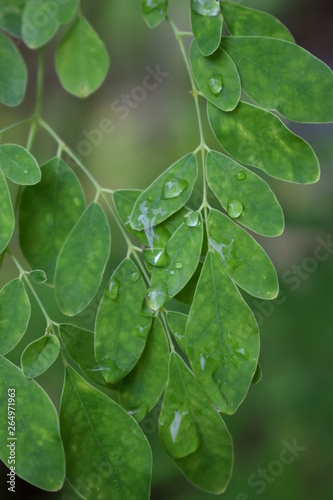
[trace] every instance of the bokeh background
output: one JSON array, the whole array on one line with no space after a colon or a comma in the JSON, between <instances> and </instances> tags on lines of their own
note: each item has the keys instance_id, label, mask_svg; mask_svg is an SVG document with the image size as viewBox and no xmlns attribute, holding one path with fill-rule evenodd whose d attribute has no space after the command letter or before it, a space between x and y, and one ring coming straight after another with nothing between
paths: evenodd
<instances>
[{"instance_id":1,"label":"bokeh background","mask_svg":"<svg viewBox=\"0 0 333 500\"><path fill-rule=\"evenodd\" d=\"M280 238L259 240L274 261L280 278L281 292L280 298L271 303L248 299L257 315L261 330L261 363L264 377L259 384L252 387L246 400L234 416L224 418L234 439L235 455L234 473L228 489L222 497L226 500L298 500L333 499L332 469L333 461L332 444L333 403L332 399L333 255L332 241L333 237L333 154L331 125L302 125L289 123L290 128L301 135L314 147L322 166L322 177L318 184L311 186L298 186L276 181L270 181L285 211L286 230ZM197 147L198 141L195 111L189 89L189 81L176 43L166 22L155 30L149 30L142 19L139 0L100 0L93 2L86 0L83 4L83 11L104 40L110 53L111 65L107 80L99 91L88 99L81 101L65 93L61 88L54 69L54 50L61 36L61 32L47 50L47 65L43 115L74 150L79 151L86 134L99 127L102 119L111 119L115 127L113 133L105 134L99 145L91 147L91 153L80 156L102 185L113 188L144 188L162 171L180 157ZM273 13L286 24L299 44L333 67L333 3L328 0L246 0L243 4ZM214 497L190 486L165 453L159 441L157 430L157 412L153 411L142 424L153 449L154 458L152 500L208 500ZM155 68L157 64L170 75L123 119L110 106L141 83L149 66ZM27 95L20 109L0 108L0 127L30 115L34 106L36 54L20 46L30 69L30 81ZM32 487L23 481L17 480L16 498L65 500L78 497L67 483L60 493L48 494ZM44 333L44 322L32 298L33 313L28 332L9 358L18 364L24 346ZM59 361L37 381L47 390L55 404L59 406L63 368ZM183 30L189 28L188 0L169 0L171 15ZM34 150L41 164L56 153L55 145L41 132L37 137ZM125 247L120 234L111 220L113 239L109 272L123 259ZM287 442L304 448L290 465L281 465L279 457ZM55 304L52 289L41 286L40 293L50 314L58 320L62 318ZM17 273L6 257L0 275L0 286ZM26 139L26 129L5 136L5 141L16 141L24 145ZM91 323L96 301L81 316L79 320L84 327ZM5 482L6 469L1 465L1 498L9 498ZM89 184L75 169L86 189L88 201L94 195ZM219 147L207 127L207 136L210 147ZM268 469L268 480L258 483L260 472ZM19 256L17 234L11 247ZM324 260L319 261L316 257L319 248Z\"/></svg>"}]
</instances>

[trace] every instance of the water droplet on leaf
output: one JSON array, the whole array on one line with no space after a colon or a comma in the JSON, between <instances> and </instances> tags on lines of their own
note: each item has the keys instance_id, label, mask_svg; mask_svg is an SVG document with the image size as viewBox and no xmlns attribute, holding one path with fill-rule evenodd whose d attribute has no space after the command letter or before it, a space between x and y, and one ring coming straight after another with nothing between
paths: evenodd
<instances>
[{"instance_id":1,"label":"water droplet on leaf","mask_svg":"<svg viewBox=\"0 0 333 500\"><path fill-rule=\"evenodd\" d=\"M165 249L144 249L143 252L143 256L146 262L150 264L155 267L166 267L170 261L170 258L166 252Z\"/></svg>"},{"instance_id":2,"label":"water droplet on leaf","mask_svg":"<svg viewBox=\"0 0 333 500\"><path fill-rule=\"evenodd\" d=\"M175 274L175 270L174 269L170 269L169 272L170 275L174 275Z\"/></svg>"},{"instance_id":3,"label":"water droplet on leaf","mask_svg":"<svg viewBox=\"0 0 333 500\"><path fill-rule=\"evenodd\" d=\"M218 0L192 0L191 5L192 10L197 13L203 16L212 17L213 17L217 16L220 12L220 5Z\"/></svg>"},{"instance_id":4,"label":"water droplet on leaf","mask_svg":"<svg viewBox=\"0 0 333 500\"><path fill-rule=\"evenodd\" d=\"M238 200L235 199L235 200L230 201L227 207L227 212L230 217L235 219L239 217L243 212L243 207L242 203Z\"/></svg>"},{"instance_id":5,"label":"water droplet on leaf","mask_svg":"<svg viewBox=\"0 0 333 500\"><path fill-rule=\"evenodd\" d=\"M132 283L136 283L139 279L140 278L140 274L136 271L135 271L130 275L130 279Z\"/></svg>"},{"instance_id":6,"label":"water droplet on leaf","mask_svg":"<svg viewBox=\"0 0 333 500\"><path fill-rule=\"evenodd\" d=\"M160 309L167 299L167 291L165 285L162 283L156 283L156 284L149 288L147 297L148 303L152 310L156 311L156 310Z\"/></svg>"},{"instance_id":7,"label":"water droplet on leaf","mask_svg":"<svg viewBox=\"0 0 333 500\"><path fill-rule=\"evenodd\" d=\"M178 261L179 262L176 262L175 266L178 270L182 268L183 266L182 262Z\"/></svg>"},{"instance_id":8,"label":"water droplet on leaf","mask_svg":"<svg viewBox=\"0 0 333 500\"><path fill-rule=\"evenodd\" d=\"M29 170L28 169L24 169L24 174L27 174L25 175L29 174Z\"/></svg>"},{"instance_id":9,"label":"water droplet on leaf","mask_svg":"<svg viewBox=\"0 0 333 500\"><path fill-rule=\"evenodd\" d=\"M156 9L159 9L160 7L160 1L158 0L144 0L142 4L143 13L145 14L149 14Z\"/></svg>"},{"instance_id":10,"label":"water droplet on leaf","mask_svg":"<svg viewBox=\"0 0 333 500\"><path fill-rule=\"evenodd\" d=\"M243 171L239 171L241 172L237 172L235 175L236 180L242 180L246 179L246 173Z\"/></svg>"},{"instance_id":11,"label":"water droplet on leaf","mask_svg":"<svg viewBox=\"0 0 333 500\"><path fill-rule=\"evenodd\" d=\"M199 220L199 216L198 212L189 212L184 218L185 224L190 227L194 227L198 225Z\"/></svg>"},{"instance_id":12,"label":"water droplet on leaf","mask_svg":"<svg viewBox=\"0 0 333 500\"><path fill-rule=\"evenodd\" d=\"M188 186L188 182L185 180L174 177L166 181L163 187L163 198L168 199L177 198Z\"/></svg>"},{"instance_id":13,"label":"water droplet on leaf","mask_svg":"<svg viewBox=\"0 0 333 500\"><path fill-rule=\"evenodd\" d=\"M105 295L110 299L116 301L118 297L118 295L120 284L119 280L117 278L113 277L110 282L108 287L107 287L105 291Z\"/></svg>"},{"instance_id":14,"label":"water droplet on leaf","mask_svg":"<svg viewBox=\"0 0 333 500\"><path fill-rule=\"evenodd\" d=\"M217 75L212 77L211 77L208 83L210 91L214 96L219 96L222 91L223 87L223 83L222 76Z\"/></svg>"}]
</instances>

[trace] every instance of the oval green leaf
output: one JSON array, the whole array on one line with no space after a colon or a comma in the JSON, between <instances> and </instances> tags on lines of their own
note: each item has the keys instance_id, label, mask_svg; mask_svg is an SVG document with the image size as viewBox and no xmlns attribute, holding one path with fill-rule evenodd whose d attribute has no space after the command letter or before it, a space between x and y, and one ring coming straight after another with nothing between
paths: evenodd
<instances>
[{"instance_id":1,"label":"oval green leaf","mask_svg":"<svg viewBox=\"0 0 333 500\"><path fill-rule=\"evenodd\" d=\"M59 354L60 346L58 338L54 335L44 335L44 336L30 343L24 350L21 357L21 361L22 371L25 377L29 378L33 378L37 377L46 371L56 360Z\"/></svg>"},{"instance_id":2,"label":"oval green leaf","mask_svg":"<svg viewBox=\"0 0 333 500\"><path fill-rule=\"evenodd\" d=\"M60 438L58 416L55 408L49 397L37 383L24 377L21 371L9 361L0 356L0 407L1 415L7 415L8 408L7 403L9 394L8 389L15 388L15 435L16 441L11 442L16 443L15 452L15 474L38 488L48 491L57 491L62 488L65 477L65 460L63 446ZM8 439L8 432L7 425L1 425L0 430L0 459L7 464L9 449L7 445L11 443Z\"/></svg>"},{"instance_id":3,"label":"oval green leaf","mask_svg":"<svg viewBox=\"0 0 333 500\"><path fill-rule=\"evenodd\" d=\"M74 16L77 10L77 8L79 4L79 0L66 0L64 3L64 0L57 0L58 4L59 11L58 12L58 19L60 23L66 24L70 22Z\"/></svg>"},{"instance_id":4,"label":"oval green leaf","mask_svg":"<svg viewBox=\"0 0 333 500\"><path fill-rule=\"evenodd\" d=\"M69 233L84 211L85 205L82 189L77 177L67 165L59 158L54 158L41 167L42 181L35 186L25 189L22 196L19 209L19 221L20 245L25 258L32 268L40 268L45 271L50 285L54 284L54 275L56 262L60 250Z\"/></svg>"},{"instance_id":5,"label":"oval green leaf","mask_svg":"<svg viewBox=\"0 0 333 500\"><path fill-rule=\"evenodd\" d=\"M172 334L176 340L179 346L186 355L186 339L185 334L186 324L188 317L187 315L178 312L168 311L167 314L167 320L170 330Z\"/></svg>"},{"instance_id":6,"label":"oval green leaf","mask_svg":"<svg viewBox=\"0 0 333 500\"><path fill-rule=\"evenodd\" d=\"M230 158L216 151L209 151L207 158L207 177L209 185L225 210L227 211L230 203L234 200L239 200L243 207L243 211L237 219L237 222L257 233L266 236L278 236L284 231L284 217L282 209L276 197L266 182L257 175Z\"/></svg>"},{"instance_id":7,"label":"oval green leaf","mask_svg":"<svg viewBox=\"0 0 333 500\"><path fill-rule=\"evenodd\" d=\"M33 270L29 272L29 275L33 280L36 284L42 284L46 282L47 281L47 277L45 272L42 270Z\"/></svg>"},{"instance_id":8,"label":"oval green leaf","mask_svg":"<svg viewBox=\"0 0 333 500\"><path fill-rule=\"evenodd\" d=\"M14 279L5 285L0 292L0 354L5 354L12 350L22 338L26 331L29 322L31 311L30 302L21 279Z\"/></svg>"},{"instance_id":9,"label":"oval green leaf","mask_svg":"<svg viewBox=\"0 0 333 500\"><path fill-rule=\"evenodd\" d=\"M87 377L101 385L108 385L101 373L101 369L96 361L94 351L94 332L69 324L60 324L59 329L59 333L62 341L69 355L72 359L81 369Z\"/></svg>"},{"instance_id":10,"label":"oval green leaf","mask_svg":"<svg viewBox=\"0 0 333 500\"><path fill-rule=\"evenodd\" d=\"M193 73L199 88L208 101L212 102L217 107L225 111L230 111L234 109L240 100L241 92L241 84L237 69L234 63L228 54L220 48L212 55L208 57L204 57L201 53L196 42L192 42L190 50L190 60Z\"/></svg>"},{"instance_id":11,"label":"oval green leaf","mask_svg":"<svg viewBox=\"0 0 333 500\"><path fill-rule=\"evenodd\" d=\"M1 171L0 172L0 253L2 253L7 246L11 239L14 230L15 224L15 219L11 199L6 181Z\"/></svg>"},{"instance_id":12,"label":"oval green leaf","mask_svg":"<svg viewBox=\"0 0 333 500\"><path fill-rule=\"evenodd\" d=\"M15 183L23 185L33 185L38 183L41 179L41 172L36 160L25 148L15 144L6 144L0 146L0 168L6 177Z\"/></svg>"},{"instance_id":13,"label":"oval green leaf","mask_svg":"<svg viewBox=\"0 0 333 500\"><path fill-rule=\"evenodd\" d=\"M211 405L200 385L183 361L175 352L171 354L169 369L169 378L159 420L159 433L166 450L187 479L197 487L210 493L219 494L224 492L229 482L231 476L233 460L233 447L231 437L222 419L218 413Z\"/></svg>"},{"instance_id":14,"label":"oval green leaf","mask_svg":"<svg viewBox=\"0 0 333 500\"><path fill-rule=\"evenodd\" d=\"M264 299L273 300L278 294L279 288L277 275L273 265L263 248L256 242L252 236L219 211L212 209L208 218L209 245L218 255L222 264L226 271L236 284L253 296Z\"/></svg>"},{"instance_id":15,"label":"oval green leaf","mask_svg":"<svg viewBox=\"0 0 333 500\"><path fill-rule=\"evenodd\" d=\"M198 45L200 51L204 56L208 56L212 54L216 51L219 46L221 40L223 20L223 17L221 13L219 13L215 16L209 16L201 15L192 9L191 12L191 25L194 37ZM217 3L214 1L215 7Z\"/></svg>"},{"instance_id":16,"label":"oval green leaf","mask_svg":"<svg viewBox=\"0 0 333 500\"><path fill-rule=\"evenodd\" d=\"M210 124L217 139L223 147L231 156L247 165L256 167L261 169L271 176L289 182L305 184L317 182L320 175L320 170L318 160L311 146L301 138L290 131L277 116L256 106L241 101L233 112L225 113L208 102L208 113Z\"/></svg>"},{"instance_id":17,"label":"oval green leaf","mask_svg":"<svg viewBox=\"0 0 333 500\"><path fill-rule=\"evenodd\" d=\"M96 360L103 369L102 373L107 383L116 383L126 376L136 364L144 349L151 325L151 315L147 315L142 309L146 293L146 288L142 277L137 267L130 259L126 258L113 273L98 310L95 329L95 350Z\"/></svg>"},{"instance_id":18,"label":"oval green leaf","mask_svg":"<svg viewBox=\"0 0 333 500\"><path fill-rule=\"evenodd\" d=\"M198 169L197 161L194 154L190 153L176 162L157 178L138 198L132 211L130 223L133 229L140 230L153 227L165 220L185 205L190 196L197 177Z\"/></svg>"},{"instance_id":19,"label":"oval green leaf","mask_svg":"<svg viewBox=\"0 0 333 500\"><path fill-rule=\"evenodd\" d=\"M56 33L59 25L58 21L59 7L57 0L29 0L27 3L23 13L22 24L22 37L27 46L32 49L36 49L46 44Z\"/></svg>"},{"instance_id":20,"label":"oval green leaf","mask_svg":"<svg viewBox=\"0 0 333 500\"><path fill-rule=\"evenodd\" d=\"M276 38L286 40L290 42L294 42L294 38L286 27L276 18L271 14L243 6L232 2L222 1L221 6L225 22L229 32L233 36L263 36Z\"/></svg>"},{"instance_id":21,"label":"oval green leaf","mask_svg":"<svg viewBox=\"0 0 333 500\"><path fill-rule=\"evenodd\" d=\"M277 111L288 119L298 122L321 123L327 123L333 121L333 73L327 65L296 44L274 38L250 36L252 37L222 37L221 46L234 60L240 75L243 89L254 101L264 108Z\"/></svg>"},{"instance_id":22,"label":"oval green leaf","mask_svg":"<svg viewBox=\"0 0 333 500\"><path fill-rule=\"evenodd\" d=\"M143 16L147 24L150 28L154 28L160 24L165 18L167 13L168 5L168 0L142 0L142 8Z\"/></svg>"},{"instance_id":23,"label":"oval green leaf","mask_svg":"<svg viewBox=\"0 0 333 500\"><path fill-rule=\"evenodd\" d=\"M83 310L91 301L98 291L109 256L110 252L111 238L108 222L102 209L98 203L92 202L84 212L70 233L60 251L56 266L55 275L55 295L60 308L63 313L69 316L74 316Z\"/></svg>"},{"instance_id":24,"label":"oval green leaf","mask_svg":"<svg viewBox=\"0 0 333 500\"><path fill-rule=\"evenodd\" d=\"M155 318L151 331L149 334L145 349L138 362L130 374L121 381L119 389L119 403L139 422L155 407L166 385L168 376L169 349L168 344L164 330L159 320Z\"/></svg>"},{"instance_id":25,"label":"oval green leaf","mask_svg":"<svg viewBox=\"0 0 333 500\"><path fill-rule=\"evenodd\" d=\"M0 103L10 106L17 106L22 102L25 92L27 81L27 70L23 59L19 51L14 45L4 34L0 32L0 56L1 64L0 87Z\"/></svg>"},{"instance_id":26,"label":"oval green leaf","mask_svg":"<svg viewBox=\"0 0 333 500\"><path fill-rule=\"evenodd\" d=\"M104 499L120 500L132 498L135 490L135 498L142 499L149 499L152 461L150 446L141 429L132 417L117 404L102 393L90 385L69 366L66 371L66 378L62 397L60 415L61 433L64 443L66 458L66 475L69 482L80 495L87 500L106 500Z\"/></svg>"},{"instance_id":27,"label":"oval green leaf","mask_svg":"<svg viewBox=\"0 0 333 500\"><path fill-rule=\"evenodd\" d=\"M207 395L217 409L223 413L233 414L244 399L247 393L257 366L259 351L259 332L254 316L223 267L217 255L210 251L207 255L199 281L187 323L186 330L186 340L187 352L191 365L196 376L201 383Z\"/></svg>"},{"instance_id":28,"label":"oval green leaf","mask_svg":"<svg viewBox=\"0 0 333 500\"><path fill-rule=\"evenodd\" d=\"M68 92L78 97L83 98L88 96L96 90L103 82L106 76L109 66L109 57L104 45L97 34L86 20L81 15L71 27L62 40L56 51L56 70L62 85Z\"/></svg>"},{"instance_id":29,"label":"oval green leaf","mask_svg":"<svg viewBox=\"0 0 333 500\"><path fill-rule=\"evenodd\" d=\"M151 286L148 294L152 294L155 289L162 284L165 286L165 301L175 296L188 282L194 273L198 265L200 259L203 237L203 224L201 215L197 212L190 212L185 218L185 222L176 231L170 239L165 248L165 256L166 258L164 267L154 267L151 279Z\"/></svg>"}]
</instances>

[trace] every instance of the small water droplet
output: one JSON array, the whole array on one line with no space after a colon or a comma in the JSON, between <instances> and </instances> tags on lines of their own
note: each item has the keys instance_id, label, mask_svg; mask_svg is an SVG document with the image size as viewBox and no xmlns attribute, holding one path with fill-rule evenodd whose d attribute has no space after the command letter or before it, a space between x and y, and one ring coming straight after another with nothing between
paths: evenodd
<instances>
[{"instance_id":1,"label":"small water droplet","mask_svg":"<svg viewBox=\"0 0 333 500\"><path fill-rule=\"evenodd\" d=\"M143 323L139 325L136 326L135 332L135 336L138 338L142 338L146 339L149 332L150 331L151 321L148 321L148 323L145 319L145 323Z\"/></svg>"},{"instance_id":2,"label":"small water droplet","mask_svg":"<svg viewBox=\"0 0 333 500\"><path fill-rule=\"evenodd\" d=\"M219 1L217 0L192 0L191 5L192 10L197 13L203 16L212 17L213 17L217 16L220 12L220 8Z\"/></svg>"},{"instance_id":3,"label":"small water droplet","mask_svg":"<svg viewBox=\"0 0 333 500\"><path fill-rule=\"evenodd\" d=\"M214 96L218 96L221 94L223 87L223 83L222 76L218 75L214 75L216 76L211 77L208 83L210 91Z\"/></svg>"},{"instance_id":4,"label":"small water droplet","mask_svg":"<svg viewBox=\"0 0 333 500\"><path fill-rule=\"evenodd\" d=\"M119 280L117 278L113 277L110 282L108 287L106 288L105 292L105 296L114 301L116 301L118 297L118 295L120 284Z\"/></svg>"},{"instance_id":5,"label":"small water droplet","mask_svg":"<svg viewBox=\"0 0 333 500\"><path fill-rule=\"evenodd\" d=\"M175 263L176 270L177 268L178 270L182 268L183 266L182 262L179 261Z\"/></svg>"},{"instance_id":6,"label":"small water droplet","mask_svg":"<svg viewBox=\"0 0 333 500\"><path fill-rule=\"evenodd\" d=\"M158 0L144 0L142 4L143 13L145 14L149 14L153 11L160 8L160 1Z\"/></svg>"},{"instance_id":7,"label":"small water droplet","mask_svg":"<svg viewBox=\"0 0 333 500\"><path fill-rule=\"evenodd\" d=\"M143 252L143 256L146 262L150 264L155 267L166 267L170 261L170 258L166 252L165 249L154 249L150 248L148 249L144 249Z\"/></svg>"},{"instance_id":8,"label":"small water droplet","mask_svg":"<svg viewBox=\"0 0 333 500\"><path fill-rule=\"evenodd\" d=\"M243 180L247 178L245 177L247 177L245 172L244 171L240 171L236 173L235 176L236 180Z\"/></svg>"},{"instance_id":9,"label":"small water droplet","mask_svg":"<svg viewBox=\"0 0 333 500\"><path fill-rule=\"evenodd\" d=\"M24 169L24 174L27 174L25 175L29 174L29 170L28 169Z\"/></svg>"},{"instance_id":10,"label":"small water droplet","mask_svg":"<svg viewBox=\"0 0 333 500\"><path fill-rule=\"evenodd\" d=\"M199 216L198 212L189 212L189 213L185 215L184 220L185 224L190 227L194 227L198 225L199 220Z\"/></svg>"},{"instance_id":11,"label":"small water droplet","mask_svg":"<svg viewBox=\"0 0 333 500\"><path fill-rule=\"evenodd\" d=\"M228 203L227 210L228 215L232 218L238 218L243 212L243 206L241 202L239 200L235 199L233 200L232 200Z\"/></svg>"},{"instance_id":12,"label":"small water droplet","mask_svg":"<svg viewBox=\"0 0 333 500\"><path fill-rule=\"evenodd\" d=\"M174 275L175 274L175 270L174 269L170 269L169 272L170 275Z\"/></svg>"},{"instance_id":13,"label":"small water droplet","mask_svg":"<svg viewBox=\"0 0 333 500\"><path fill-rule=\"evenodd\" d=\"M130 275L130 279L132 283L136 283L139 279L140 278L140 274L136 271L135 271Z\"/></svg>"},{"instance_id":14,"label":"small water droplet","mask_svg":"<svg viewBox=\"0 0 333 500\"><path fill-rule=\"evenodd\" d=\"M152 286L148 289L148 293L147 297L148 303L152 310L156 311L156 310L160 309L167 299L167 291L165 286L164 283L156 283L156 284Z\"/></svg>"},{"instance_id":15,"label":"small water droplet","mask_svg":"<svg viewBox=\"0 0 333 500\"><path fill-rule=\"evenodd\" d=\"M166 181L163 187L163 198L167 199L171 199L176 198L188 187L188 182L185 180L174 177L175 178L171 178Z\"/></svg>"}]
</instances>

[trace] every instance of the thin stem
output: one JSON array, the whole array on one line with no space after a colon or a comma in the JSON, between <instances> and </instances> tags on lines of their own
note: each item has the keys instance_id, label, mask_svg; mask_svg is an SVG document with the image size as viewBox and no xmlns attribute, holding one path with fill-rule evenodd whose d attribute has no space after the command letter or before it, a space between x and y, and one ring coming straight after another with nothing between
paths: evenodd
<instances>
[{"instance_id":1,"label":"thin stem","mask_svg":"<svg viewBox=\"0 0 333 500\"><path fill-rule=\"evenodd\" d=\"M165 310L161 310L159 311L161 318L161 319L164 329L166 333L169 344L169 346L172 352L175 352L174 344L173 343L171 333L169 330L169 329L165 313Z\"/></svg>"},{"instance_id":2,"label":"thin stem","mask_svg":"<svg viewBox=\"0 0 333 500\"><path fill-rule=\"evenodd\" d=\"M25 119L17 122L6 127L0 130L0 137L4 134L15 129L20 127L31 122L33 119L32 117Z\"/></svg>"},{"instance_id":3,"label":"thin stem","mask_svg":"<svg viewBox=\"0 0 333 500\"><path fill-rule=\"evenodd\" d=\"M45 48L41 48L39 51L38 60L37 81L36 102L34 112L32 119L33 120L30 128L26 146L27 150L31 151L37 130L38 126L38 121L40 117L41 113L42 105L43 94L44 78L45 56Z\"/></svg>"}]
</instances>

